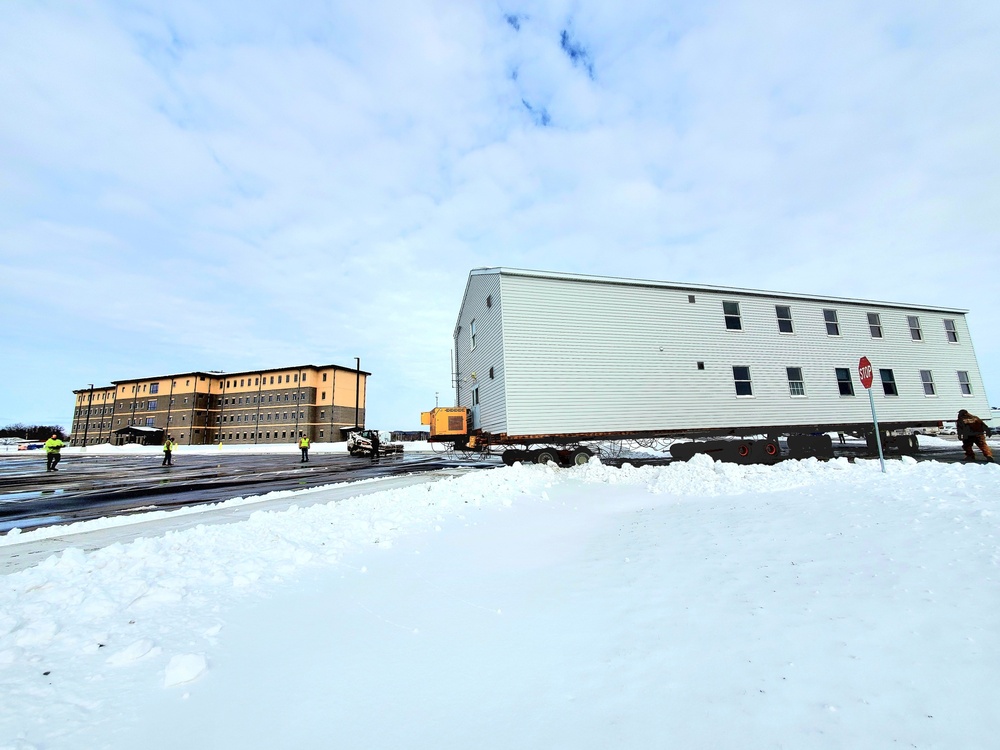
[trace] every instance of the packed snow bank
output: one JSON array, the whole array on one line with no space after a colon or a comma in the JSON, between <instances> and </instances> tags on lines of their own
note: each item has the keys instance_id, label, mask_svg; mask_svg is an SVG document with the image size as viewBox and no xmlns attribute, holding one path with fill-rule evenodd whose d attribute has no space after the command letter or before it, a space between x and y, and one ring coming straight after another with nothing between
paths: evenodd
<instances>
[{"instance_id":1,"label":"packed snow bank","mask_svg":"<svg viewBox=\"0 0 1000 750\"><path fill-rule=\"evenodd\" d=\"M485 748L544 747L991 747L1000 728L993 697L1000 672L1000 514L1000 466L893 461L881 475L877 461L787 462L771 467L721 464L699 457L675 466L613 469L596 462L569 470L520 465L324 505L253 515L246 522L166 534L85 554L71 549L28 570L0 578L0 748L335 747Z\"/></svg>"}]
</instances>

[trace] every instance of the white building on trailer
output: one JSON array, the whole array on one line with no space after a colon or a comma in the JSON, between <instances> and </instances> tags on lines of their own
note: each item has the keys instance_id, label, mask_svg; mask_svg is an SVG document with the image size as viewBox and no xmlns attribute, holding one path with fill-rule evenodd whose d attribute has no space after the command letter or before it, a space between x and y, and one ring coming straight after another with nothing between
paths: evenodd
<instances>
[{"instance_id":1,"label":"white building on trailer","mask_svg":"<svg viewBox=\"0 0 1000 750\"><path fill-rule=\"evenodd\" d=\"M953 420L962 407L987 419L990 411L963 310L788 293L501 268L484 268L471 271L455 329L455 376L457 405L472 409L472 428L507 439L538 436L581 436L593 433L698 435L846 428L871 424L871 406L857 374L859 359L866 355L875 368L873 392L880 425L888 429Z\"/></svg>"}]
</instances>

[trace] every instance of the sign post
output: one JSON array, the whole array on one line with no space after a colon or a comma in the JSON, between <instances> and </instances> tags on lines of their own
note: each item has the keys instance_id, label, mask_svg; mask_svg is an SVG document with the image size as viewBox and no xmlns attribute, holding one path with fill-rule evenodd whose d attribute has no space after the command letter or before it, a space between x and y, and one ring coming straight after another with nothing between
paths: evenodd
<instances>
[{"instance_id":1,"label":"sign post","mask_svg":"<svg viewBox=\"0 0 1000 750\"><path fill-rule=\"evenodd\" d=\"M873 397L871 389L873 378L873 368L871 363L866 356L862 356L859 362L858 372L863 387L868 391L880 463L882 473L886 473L880 434Z\"/></svg>"}]
</instances>

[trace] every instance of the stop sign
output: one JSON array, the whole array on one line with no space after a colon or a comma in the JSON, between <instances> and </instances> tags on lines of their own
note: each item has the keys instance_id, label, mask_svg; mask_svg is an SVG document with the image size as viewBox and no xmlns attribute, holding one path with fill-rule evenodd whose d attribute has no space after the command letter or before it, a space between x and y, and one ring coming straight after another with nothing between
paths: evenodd
<instances>
[{"instance_id":1,"label":"stop sign","mask_svg":"<svg viewBox=\"0 0 1000 750\"><path fill-rule=\"evenodd\" d=\"M873 369L871 364L867 357L862 356L859 362L858 372L862 384L865 389L870 389L873 381Z\"/></svg>"}]
</instances>

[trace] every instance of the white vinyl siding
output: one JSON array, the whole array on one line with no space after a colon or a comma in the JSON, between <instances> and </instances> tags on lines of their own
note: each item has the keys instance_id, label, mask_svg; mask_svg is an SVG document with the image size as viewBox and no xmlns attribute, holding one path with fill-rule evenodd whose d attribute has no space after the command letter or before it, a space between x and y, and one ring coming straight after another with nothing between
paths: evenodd
<instances>
[{"instance_id":1,"label":"white vinyl siding","mask_svg":"<svg viewBox=\"0 0 1000 750\"><path fill-rule=\"evenodd\" d=\"M485 269L472 272L456 326L455 350L458 361L458 405L472 407L472 387L479 387L478 417L483 430L512 436L708 429L749 426L871 422L868 399L850 398L859 356L867 353L876 369L893 369L899 396L887 397L876 384L880 421L951 420L959 408L989 410L983 396L962 398L957 388L926 400L919 370L966 371L972 389L982 394L981 380L963 314L952 310L943 311L864 301L836 300L838 336L827 336L825 310L833 310L832 299L626 280L613 280L507 269ZM960 343L947 343L943 335L914 348L908 334L907 315L918 311L925 325L948 318L956 321ZM733 365L750 368L753 398L738 398L735 393ZM789 398L788 362L794 362L808 388L808 398ZM775 323L776 305L793 306L796 334L782 334ZM723 302L738 302L741 328L738 336L725 328ZM868 312L878 312L885 335L873 352ZM477 349L469 351L468 326L472 318L477 321ZM848 380L841 380L838 370L849 370Z\"/></svg>"},{"instance_id":2,"label":"white vinyl siding","mask_svg":"<svg viewBox=\"0 0 1000 750\"><path fill-rule=\"evenodd\" d=\"M491 275L470 276L462 311L455 329L455 369L457 405L474 407L478 427L491 432L506 433L506 400L505 396L502 303L499 277ZM471 330L474 320L476 329L475 344L473 349ZM478 404L473 404L473 389L477 390Z\"/></svg>"}]
</instances>

